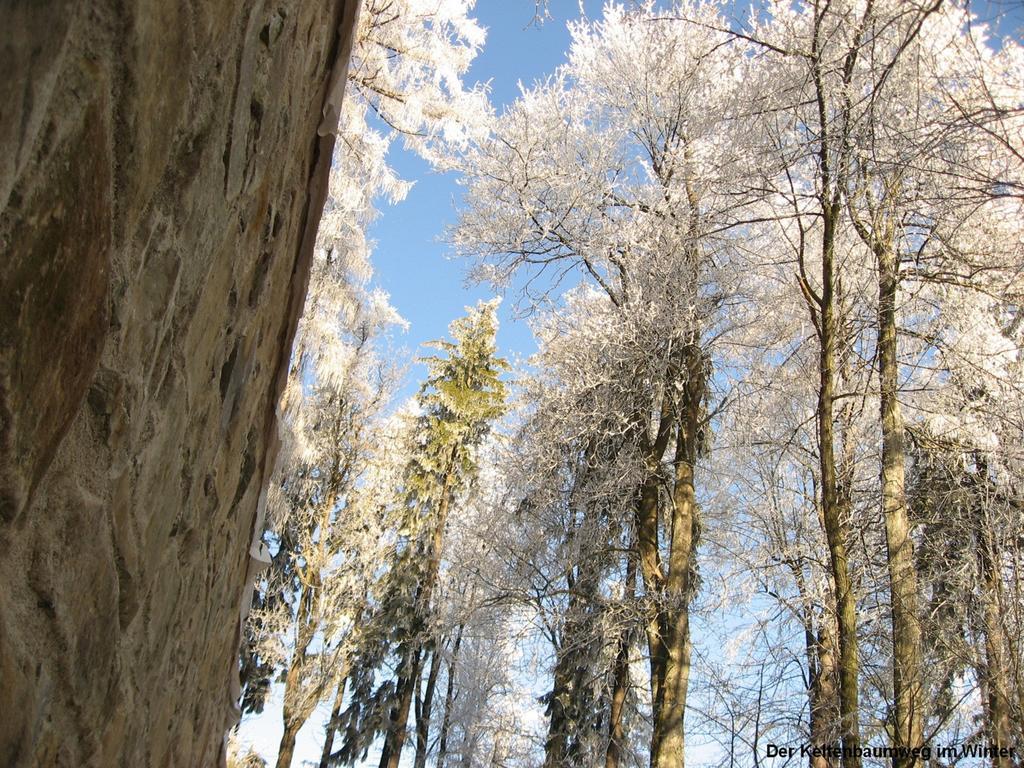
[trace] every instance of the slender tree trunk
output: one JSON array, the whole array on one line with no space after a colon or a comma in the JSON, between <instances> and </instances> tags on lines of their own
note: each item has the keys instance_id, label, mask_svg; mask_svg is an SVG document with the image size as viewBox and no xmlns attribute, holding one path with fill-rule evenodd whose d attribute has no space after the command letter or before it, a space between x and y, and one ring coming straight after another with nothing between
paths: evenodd
<instances>
[{"instance_id":1,"label":"slender tree trunk","mask_svg":"<svg viewBox=\"0 0 1024 768\"><path fill-rule=\"evenodd\" d=\"M1003 616L1004 620L1003 627L1009 629L1004 636L1006 640L1006 650L1010 660L1010 668L1006 674L1008 703L1011 703L1011 713L1012 738L1016 741L1018 758L1024 750L1024 655L1021 651L1021 644L1024 639L1022 612L1024 608L1024 569L1021 556L1024 538L1019 537L1004 551L1010 559L1011 575L1003 587L1010 592L1005 602L1011 606L1009 615Z\"/></svg>"},{"instance_id":2,"label":"slender tree trunk","mask_svg":"<svg viewBox=\"0 0 1024 768\"><path fill-rule=\"evenodd\" d=\"M672 385L678 378L683 384L681 402L672 407L663 406L656 440L649 454L649 475L641 489L637 505L637 547L640 570L646 594L656 601L645 627L650 657L653 722L650 755L650 768L683 768L685 747L684 721L690 666L689 604L693 591L692 577L699 525L694 480L694 468L700 440L701 412L707 373L703 354L697 344L684 345L680 353L682 375L669 375ZM658 540L660 506L658 469L669 435L674 432L676 436L670 534L667 563L661 563Z\"/></svg>"},{"instance_id":3,"label":"slender tree trunk","mask_svg":"<svg viewBox=\"0 0 1024 768\"><path fill-rule=\"evenodd\" d=\"M846 494L840 494L835 455L835 348L838 334L834 303L834 263L835 227L841 210L838 201L822 198L823 224L821 262L821 296L815 296L809 287L805 277L801 274L801 286L819 336L819 388L816 412L822 516L835 594L839 657L839 716L844 768L860 768L859 701L859 666L856 607L847 552L848 528ZM828 149L822 147L823 174L822 185L827 190L832 184L828 174ZM822 90L818 82L819 106L823 111ZM822 113L821 125L828 125Z\"/></svg>"},{"instance_id":4,"label":"slender tree trunk","mask_svg":"<svg viewBox=\"0 0 1024 768\"><path fill-rule=\"evenodd\" d=\"M690 642L688 600L689 578L677 580L670 577L667 591L667 600L679 601L680 606L677 610L669 612L663 625L665 654L664 676L660 683L660 694L652 741L651 768L680 768L684 767L685 749L684 718L689 679L691 646ZM677 498L673 524L673 545L670 557L670 571L690 566L689 540L692 536L691 525L693 521L692 468L687 466L682 472L687 478L683 480L683 501ZM682 496L677 485L676 496Z\"/></svg>"},{"instance_id":5,"label":"slender tree trunk","mask_svg":"<svg viewBox=\"0 0 1024 768\"><path fill-rule=\"evenodd\" d=\"M696 344L688 344L683 351L683 364L686 377L678 410L671 525L664 599L670 609L665 611L661 624L664 641L664 664L657 711L653 726L651 757L651 768L683 768L685 759L685 733L684 722L690 670L691 645L689 625L689 604L692 597L694 564L699 528L699 514L696 497L694 471L700 444L701 414L706 376L704 356Z\"/></svg>"},{"instance_id":6,"label":"slender tree trunk","mask_svg":"<svg viewBox=\"0 0 1024 768\"><path fill-rule=\"evenodd\" d=\"M319 768L328 768L328 764L333 747L335 731L336 729L334 725L340 714L343 702L346 685L347 675L342 675L339 683L332 708L331 714L325 729L325 740L319 765Z\"/></svg>"},{"instance_id":7,"label":"slender tree trunk","mask_svg":"<svg viewBox=\"0 0 1024 768\"><path fill-rule=\"evenodd\" d=\"M629 683L629 654L632 641L632 627L628 624L621 631L617 641L616 655L613 670L613 685L609 717L609 740L606 753L605 768L619 768L622 763L625 734L623 723L624 706ZM636 565L634 557L631 552L627 556L627 565L625 579L625 603L633 603L635 596L635 577Z\"/></svg>"},{"instance_id":8,"label":"slender tree trunk","mask_svg":"<svg viewBox=\"0 0 1024 768\"><path fill-rule=\"evenodd\" d=\"M545 744L545 768L558 768L575 765L579 758L579 733L586 727L582 720L592 716L594 704L586 698L589 672L588 650L592 643L594 598L598 591L598 570L593 563L584 561L570 566L565 573L565 585L570 596L561 633L558 642L552 689L548 708L549 718L548 735Z\"/></svg>"},{"instance_id":9,"label":"slender tree trunk","mask_svg":"<svg viewBox=\"0 0 1024 768\"><path fill-rule=\"evenodd\" d=\"M622 762L625 733L623 725L623 716L624 706L628 685L629 631L625 630L619 640L614 667L614 679L609 718L609 740L606 753L605 768L619 768Z\"/></svg>"},{"instance_id":10,"label":"slender tree trunk","mask_svg":"<svg viewBox=\"0 0 1024 768\"><path fill-rule=\"evenodd\" d=\"M421 656L420 649L411 642L398 674L396 689L396 703L392 709L379 764L380 768L398 768L405 740L408 721L417 679L420 673Z\"/></svg>"},{"instance_id":11,"label":"slender tree trunk","mask_svg":"<svg viewBox=\"0 0 1024 768\"><path fill-rule=\"evenodd\" d=\"M574 588L576 583L573 565L569 563L564 572L565 590L569 597L561 632L555 638L555 668L552 674L551 689L545 714L548 718L548 734L544 741L544 768L560 768L565 765L568 754L569 724L572 720L571 711L573 658L568 644L575 642L579 593ZM568 525L567 536L571 537L575 526L574 522Z\"/></svg>"},{"instance_id":12,"label":"slender tree trunk","mask_svg":"<svg viewBox=\"0 0 1024 768\"><path fill-rule=\"evenodd\" d=\"M318 702L316 697L301 693L306 673L305 666L307 650L320 627L321 574L315 567L298 573L301 585L296 616L296 637L285 682L283 714L284 730L278 754L277 768L287 768L291 761L297 733L308 719ZM336 459L325 499L321 502L318 513L319 544L320 552L317 561L325 563L329 529L343 474ZM316 685L326 687L327 681L321 680Z\"/></svg>"},{"instance_id":13,"label":"slender tree trunk","mask_svg":"<svg viewBox=\"0 0 1024 768\"><path fill-rule=\"evenodd\" d=\"M571 655L565 646L568 641L567 631L563 630L561 641L556 652L556 661L553 676L551 696L548 706L548 732L545 742L545 751L544 768L565 768L568 750L568 732L570 719L568 704L572 694L571 687Z\"/></svg>"},{"instance_id":14,"label":"slender tree trunk","mask_svg":"<svg viewBox=\"0 0 1024 768\"><path fill-rule=\"evenodd\" d=\"M637 544L638 554L645 591L649 599L660 600L664 579L659 548L659 491L660 479L653 466L641 489L636 510ZM652 716L657 720L661 697L661 685L665 663L661 609L656 604L645 621L645 632L647 637L652 699Z\"/></svg>"},{"instance_id":15,"label":"slender tree trunk","mask_svg":"<svg viewBox=\"0 0 1024 768\"><path fill-rule=\"evenodd\" d=\"M302 688L305 674L304 665L306 653L316 629L315 618L318 613L319 576L315 573L311 578L312 584L304 585L299 598L296 620L297 627L296 640L285 682L284 703L282 714L284 729L278 753L277 768L289 768L294 748L296 735L308 718L312 708L307 702L295 701Z\"/></svg>"},{"instance_id":16,"label":"slender tree trunk","mask_svg":"<svg viewBox=\"0 0 1024 768\"><path fill-rule=\"evenodd\" d=\"M827 749L835 746L837 736L836 719L838 692L836 684L837 671L836 666L836 641L833 617L825 610L820 618L820 626L814 642L814 652L817 658L817 668L812 688L811 715L811 738L813 744ZM820 755L810 757L811 768L834 768L838 763L831 757Z\"/></svg>"},{"instance_id":17,"label":"slender tree trunk","mask_svg":"<svg viewBox=\"0 0 1024 768\"><path fill-rule=\"evenodd\" d=\"M297 733L301 729L302 722L293 721L285 721L285 727L279 747L277 760L276 764L277 768L290 768L292 762Z\"/></svg>"},{"instance_id":18,"label":"slender tree trunk","mask_svg":"<svg viewBox=\"0 0 1024 768\"><path fill-rule=\"evenodd\" d=\"M887 548L887 561L891 588L895 746L911 749L923 747L923 717L924 701L921 678L921 631L918 614L918 592L913 543L910 532L905 493L905 461L904 424L898 399L898 371L896 317L896 303L898 283L898 265L895 250L884 243L876 243L879 288L878 311L878 360L882 437L881 486ZM910 768L922 762L910 755L894 759L894 768Z\"/></svg>"},{"instance_id":19,"label":"slender tree trunk","mask_svg":"<svg viewBox=\"0 0 1024 768\"><path fill-rule=\"evenodd\" d=\"M816 414L823 518L835 591L839 657L839 707L843 768L860 768L859 693L859 662L856 607L847 551L848 538L849 488L840 493L835 460L835 362L837 341L835 248L837 227L843 210L842 202L850 167L849 133L852 110L852 97L849 91L861 46L871 17L870 2L859 20L853 20L853 34L844 57L841 71L842 83L836 90L826 84L823 48L830 44L820 36L829 3L813 3L815 21L812 33L810 61L817 121L817 184L821 218L821 295L815 295L804 273L804 253L800 251L801 288L815 324L819 340L819 388Z\"/></svg>"},{"instance_id":20,"label":"slender tree trunk","mask_svg":"<svg viewBox=\"0 0 1024 768\"><path fill-rule=\"evenodd\" d=\"M825 529L836 596L836 611L839 639L839 685L840 722L844 754L843 765L847 768L859 768L861 760L857 754L860 748L859 727L859 660L856 621L856 602L853 590L847 551L848 524L844 517L845 510L838 492L834 451L833 392L833 355L830 336L827 342L823 341L820 365L821 379L818 407L818 431ZM831 310L822 313L823 326L832 324Z\"/></svg>"},{"instance_id":21,"label":"slender tree trunk","mask_svg":"<svg viewBox=\"0 0 1024 768\"><path fill-rule=\"evenodd\" d=\"M440 654L436 648L431 651L431 660L424 692L417 711L415 768L425 768L427 760L428 752L431 716L435 689L440 665Z\"/></svg>"},{"instance_id":22,"label":"slender tree trunk","mask_svg":"<svg viewBox=\"0 0 1024 768\"><path fill-rule=\"evenodd\" d=\"M835 713L837 708L835 628L834 616L826 609L822 609L815 621L815 613L800 564L790 560L790 569L793 574L801 600L806 607L802 614L802 622L804 627L805 653L808 673L809 727L811 745L825 751L836 746L837 733ZM834 768L838 763L825 754L809 755L809 768Z\"/></svg>"},{"instance_id":23,"label":"slender tree trunk","mask_svg":"<svg viewBox=\"0 0 1024 768\"><path fill-rule=\"evenodd\" d=\"M980 675L984 682L985 708L989 745L996 748L1007 748L1012 746L1008 674L1009 670L1005 651L1006 647L1002 621L1000 592L1002 584L999 566L999 554L993 540L993 536L983 523L978 526L979 561L982 579L983 624L985 637L984 662ZM997 756L992 757L992 768L1013 768L1013 758Z\"/></svg>"},{"instance_id":24,"label":"slender tree trunk","mask_svg":"<svg viewBox=\"0 0 1024 768\"><path fill-rule=\"evenodd\" d=\"M823 745L834 746L838 737L838 672L837 668L838 646L835 618L829 611L823 609L818 635L819 678L818 683L818 699L820 722L819 732ZM830 768L839 762L828 757L826 764Z\"/></svg>"},{"instance_id":25,"label":"slender tree trunk","mask_svg":"<svg viewBox=\"0 0 1024 768\"><path fill-rule=\"evenodd\" d=\"M439 733L438 750L436 761L436 768L445 768L446 762L448 740L452 709L455 695L455 680L456 666L462 639L464 626L460 624L453 644L451 657L448 664L447 673L446 691L444 705L444 713L441 728Z\"/></svg>"}]
</instances>

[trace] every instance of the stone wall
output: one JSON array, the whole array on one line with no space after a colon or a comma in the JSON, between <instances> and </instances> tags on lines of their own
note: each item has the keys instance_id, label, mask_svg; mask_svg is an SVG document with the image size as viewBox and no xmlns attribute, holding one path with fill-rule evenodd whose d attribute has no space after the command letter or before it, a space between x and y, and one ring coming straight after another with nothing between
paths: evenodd
<instances>
[{"instance_id":1,"label":"stone wall","mask_svg":"<svg viewBox=\"0 0 1024 768\"><path fill-rule=\"evenodd\" d=\"M340 0L0 0L0 411L0 764L7 766L215 766L232 713L238 620L261 490L275 454L275 403L302 300L333 140L325 113L335 115L354 12Z\"/></svg>"}]
</instances>

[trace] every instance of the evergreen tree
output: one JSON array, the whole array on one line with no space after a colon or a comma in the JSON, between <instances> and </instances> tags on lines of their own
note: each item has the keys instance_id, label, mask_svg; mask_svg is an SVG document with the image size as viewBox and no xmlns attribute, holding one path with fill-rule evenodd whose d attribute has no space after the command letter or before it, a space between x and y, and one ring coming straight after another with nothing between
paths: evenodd
<instances>
[{"instance_id":1,"label":"evergreen tree","mask_svg":"<svg viewBox=\"0 0 1024 768\"><path fill-rule=\"evenodd\" d=\"M450 325L452 339L432 343L442 354L425 358L430 373L417 398L419 412L410 442L398 515L399 524L392 555L374 590L375 612L369 620L372 625L351 677L352 698L338 725L345 729L345 741L336 758L341 762L352 762L365 754L371 742L382 733L385 739L380 762L381 768L395 768L399 763L414 697L423 671L434 665L426 663L437 651L439 637L436 589L439 581L446 523L477 478L477 451L505 407L505 386L499 377L508 364L496 356L497 301L481 303ZM394 662L394 676L388 679L384 668ZM419 701L417 711L429 711L428 702Z\"/></svg>"}]
</instances>

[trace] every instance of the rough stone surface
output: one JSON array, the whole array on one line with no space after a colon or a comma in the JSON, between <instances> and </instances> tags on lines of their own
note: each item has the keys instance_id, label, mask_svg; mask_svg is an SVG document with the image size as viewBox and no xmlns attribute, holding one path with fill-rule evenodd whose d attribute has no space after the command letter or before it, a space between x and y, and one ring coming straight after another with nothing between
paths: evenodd
<instances>
[{"instance_id":1,"label":"rough stone surface","mask_svg":"<svg viewBox=\"0 0 1024 768\"><path fill-rule=\"evenodd\" d=\"M238 619L258 501L274 448L277 388L305 288L309 233L322 205L317 189L331 141L316 134L331 75L337 80L344 0L0 0L0 356L0 766L216 766L230 714Z\"/></svg>"}]
</instances>

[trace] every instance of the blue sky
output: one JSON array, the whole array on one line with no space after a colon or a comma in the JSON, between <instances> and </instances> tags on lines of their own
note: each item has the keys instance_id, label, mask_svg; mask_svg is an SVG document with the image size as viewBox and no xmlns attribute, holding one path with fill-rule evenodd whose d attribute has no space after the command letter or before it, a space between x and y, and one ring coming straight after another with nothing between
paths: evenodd
<instances>
[{"instance_id":1,"label":"blue sky","mask_svg":"<svg viewBox=\"0 0 1024 768\"><path fill-rule=\"evenodd\" d=\"M438 174L412 153L404 150L398 141L392 151L391 162L403 179L416 181L408 197L398 205L385 207L369 233L376 242L373 257L376 283L390 294L393 304L410 324L409 331L395 340L415 354L424 354L421 343L446 336L448 323L463 314L463 307L492 296L488 286L464 286L465 262L449 258L449 248L442 241L445 227L456 220L455 206L461 193L453 174ZM518 97L518 82L528 85L550 73L564 60L569 41L566 21L579 16L577 0L550 0L550 18L542 24L531 23L535 14L533 0L478 0L475 15L487 29L487 40L467 78L468 82L490 82L492 102L499 111ZM535 347L525 321L512 321L514 297L509 295L500 311L501 327L498 340L502 355L508 358L529 355ZM426 372L421 365L411 369L403 394L413 393ZM600 18L602 0L586 0L583 5L589 17Z\"/></svg>"}]
</instances>

